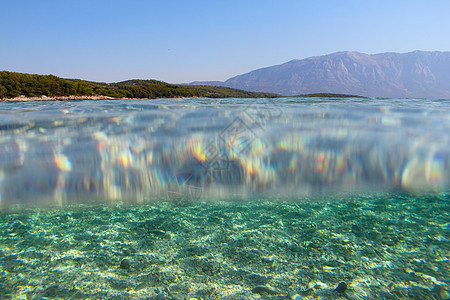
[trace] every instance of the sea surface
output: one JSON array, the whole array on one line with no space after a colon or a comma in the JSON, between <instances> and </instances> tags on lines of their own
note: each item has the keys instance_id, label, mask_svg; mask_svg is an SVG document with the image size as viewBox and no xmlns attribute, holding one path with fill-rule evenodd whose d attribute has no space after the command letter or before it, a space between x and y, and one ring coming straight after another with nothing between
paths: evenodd
<instances>
[{"instance_id":1,"label":"sea surface","mask_svg":"<svg viewBox=\"0 0 450 300\"><path fill-rule=\"evenodd\" d=\"M0 298L40 299L44 298L77 299L450 299L450 253L449 236L450 206L450 100L285 97L273 99L193 99L45 101L14 103L0 102Z\"/></svg>"}]
</instances>

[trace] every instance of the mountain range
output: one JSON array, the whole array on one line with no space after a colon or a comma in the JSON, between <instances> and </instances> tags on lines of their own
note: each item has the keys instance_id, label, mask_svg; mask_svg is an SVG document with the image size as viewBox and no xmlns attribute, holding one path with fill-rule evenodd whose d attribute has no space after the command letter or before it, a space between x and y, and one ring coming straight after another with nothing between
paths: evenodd
<instances>
[{"instance_id":1,"label":"mountain range","mask_svg":"<svg viewBox=\"0 0 450 300\"><path fill-rule=\"evenodd\" d=\"M332 93L360 95L369 97L436 98L450 98L450 52L430 51L416 51L407 53L383 53L370 55L356 52L340 52L298 60L292 60L283 64L263 68L233 77L223 82L217 81L199 81L191 83L196 85L223 86L255 92L275 93L288 96L293 95L317 93Z\"/></svg>"}]
</instances>

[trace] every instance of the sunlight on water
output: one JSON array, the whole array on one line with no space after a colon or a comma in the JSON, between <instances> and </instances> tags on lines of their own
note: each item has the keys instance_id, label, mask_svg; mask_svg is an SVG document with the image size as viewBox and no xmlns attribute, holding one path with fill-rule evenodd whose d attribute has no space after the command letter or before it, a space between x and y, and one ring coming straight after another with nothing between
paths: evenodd
<instances>
[{"instance_id":1,"label":"sunlight on water","mask_svg":"<svg viewBox=\"0 0 450 300\"><path fill-rule=\"evenodd\" d=\"M217 100L212 104L206 99L61 102L2 104L0 129L0 192L2 205L7 206L19 203L46 204L72 203L85 200L146 202L194 189L196 198L226 199L230 197L290 197L309 196L323 192L394 191L420 192L427 191L445 192L450 185L450 120L447 101L409 100L384 100L354 99L338 100L286 98L282 99Z\"/></svg>"}]
</instances>

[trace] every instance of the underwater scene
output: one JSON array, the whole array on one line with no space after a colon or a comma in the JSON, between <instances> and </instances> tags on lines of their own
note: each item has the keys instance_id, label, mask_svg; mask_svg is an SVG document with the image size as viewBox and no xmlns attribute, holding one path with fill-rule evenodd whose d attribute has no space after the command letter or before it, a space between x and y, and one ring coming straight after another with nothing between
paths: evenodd
<instances>
[{"instance_id":1,"label":"underwater scene","mask_svg":"<svg viewBox=\"0 0 450 300\"><path fill-rule=\"evenodd\" d=\"M450 100L285 97L272 99L190 99L47 101L14 103L0 102L0 299L332 299L450 299L450 250L449 235L450 213Z\"/></svg>"}]
</instances>

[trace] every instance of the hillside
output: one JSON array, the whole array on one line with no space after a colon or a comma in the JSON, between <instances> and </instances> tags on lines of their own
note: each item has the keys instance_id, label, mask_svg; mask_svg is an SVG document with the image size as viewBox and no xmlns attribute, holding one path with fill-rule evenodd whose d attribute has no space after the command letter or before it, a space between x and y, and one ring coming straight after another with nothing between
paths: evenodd
<instances>
[{"instance_id":1,"label":"hillside","mask_svg":"<svg viewBox=\"0 0 450 300\"><path fill-rule=\"evenodd\" d=\"M408 53L386 53L370 55L354 52L341 52L299 60L293 60L283 64L264 68L230 78L224 82L196 82L192 84L217 85L257 92L277 93L283 95L292 95L322 93L332 93L362 95L370 97L415 97L450 98L450 52L437 52L416 51Z\"/></svg>"},{"instance_id":2,"label":"hillside","mask_svg":"<svg viewBox=\"0 0 450 300\"><path fill-rule=\"evenodd\" d=\"M48 97L75 96L104 96L114 98L147 98L151 99L158 98L202 97L215 98L225 98L229 97L242 98L275 97L278 95L264 93L255 93L224 87L198 86L175 85L155 80L131 80L115 83L106 83L86 81L77 79L66 79L51 75L36 75L4 71L0 71L0 99L9 99L22 95L26 97L40 97L44 95Z\"/></svg>"}]
</instances>

